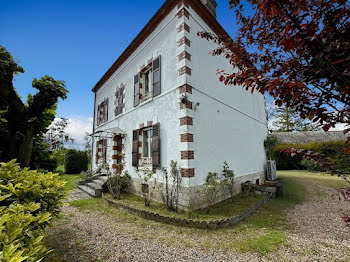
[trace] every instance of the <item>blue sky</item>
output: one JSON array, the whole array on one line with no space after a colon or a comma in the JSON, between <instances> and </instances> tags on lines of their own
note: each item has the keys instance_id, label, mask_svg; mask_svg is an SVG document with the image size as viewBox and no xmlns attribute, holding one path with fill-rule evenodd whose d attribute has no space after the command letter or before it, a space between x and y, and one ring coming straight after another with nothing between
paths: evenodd
<instances>
[{"instance_id":1,"label":"blue sky","mask_svg":"<svg viewBox=\"0 0 350 262\"><path fill-rule=\"evenodd\" d=\"M77 118L82 119L92 117L93 113L93 95L91 89L165 1L161 0L143 1L137 0L131 1L101 0L97 1L39 0L23 0L17 1L3 0L0 11L0 43L13 55L15 60L24 68L25 73L15 77L14 85L20 95L24 98L30 93L36 93L31 86L31 82L34 77L40 78L46 74L51 76L58 80L65 80L69 92L68 99L59 103L56 117ZM230 34L234 27L233 12L229 10L227 0L219 1L217 11L218 20Z\"/></svg>"}]
</instances>

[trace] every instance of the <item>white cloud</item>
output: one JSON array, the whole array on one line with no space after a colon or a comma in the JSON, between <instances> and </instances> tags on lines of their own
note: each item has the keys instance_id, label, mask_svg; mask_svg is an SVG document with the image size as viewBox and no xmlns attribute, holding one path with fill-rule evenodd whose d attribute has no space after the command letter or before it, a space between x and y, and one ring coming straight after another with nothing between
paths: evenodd
<instances>
[{"instance_id":1,"label":"white cloud","mask_svg":"<svg viewBox=\"0 0 350 262\"><path fill-rule=\"evenodd\" d=\"M74 139L74 143L69 143L65 145L70 148L84 149L84 142L85 144L84 138L86 133L91 134L92 132L93 122L93 118L91 117L79 116L68 117L68 124L65 131L66 132L68 133L70 137ZM54 122L60 120L60 118L55 118Z\"/></svg>"}]
</instances>

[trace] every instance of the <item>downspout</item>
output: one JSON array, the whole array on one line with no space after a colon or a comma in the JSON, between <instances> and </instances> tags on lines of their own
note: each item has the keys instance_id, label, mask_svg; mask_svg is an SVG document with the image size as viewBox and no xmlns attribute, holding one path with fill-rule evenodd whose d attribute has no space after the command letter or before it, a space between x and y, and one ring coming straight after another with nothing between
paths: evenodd
<instances>
[{"instance_id":1,"label":"downspout","mask_svg":"<svg viewBox=\"0 0 350 262\"><path fill-rule=\"evenodd\" d=\"M94 161L94 156L96 157L94 153L95 143L94 139L95 129L95 117L96 111L95 113L96 109L96 92L94 92L94 105L93 122L92 139L92 147L91 164L91 168L92 168Z\"/></svg>"}]
</instances>

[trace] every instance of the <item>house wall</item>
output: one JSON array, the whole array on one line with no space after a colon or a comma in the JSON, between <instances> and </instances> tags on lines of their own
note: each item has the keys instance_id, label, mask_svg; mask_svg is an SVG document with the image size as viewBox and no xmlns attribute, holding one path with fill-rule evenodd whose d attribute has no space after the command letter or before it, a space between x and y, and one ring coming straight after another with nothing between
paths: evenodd
<instances>
[{"instance_id":1,"label":"house wall","mask_svg":"<svg viewBox=\"0 0 350 262\"><path fill-rule=\"evenodd\" d=\"M191 41L191 47L187 49L191 56L191 61L186 60L186 67L191 68L191 74L187 74L187 82L192 88L192 94L187 93L187 98L192 102L194 110L187 110L189 117L193 118L193 125L189 127L194 137L194 142L189 145L190 150L194 150L194 160L186 160L189 168L194 168L196 174L189 180L189 186L196 187L204 183L208 172L222 172L223 161L227 161L231 169L233 169L240 183L248 180L253 181L257 179L264 180L265 152L263 143L267 135L267 126L264 96L258 93L253 94L238 86L226 86L218 80L217 69L232 72L232 68L224 57L213 57L208 53L216 48L215 44L197 36L198 31L212 31L200 17L189 6L188 10L190 15L186 22L190 29L188 37Z\"/></svg>"},{"instance_id":2,"label":"house wall","mask_svg":"<svg viewBox=\"0 0 350 262\"><path fill-rule=\"evenodd\" d=\"M176 55L177 46L176 39L176 9L174 9L158 26L155 30L112 76L96 93L95 111L97 107L105 98L109 97L108 122L100 125L99 127L95 121L95 132L102 130L112 129L118 127L127 133L124 140L124 146L125 160L126 164L125 168L133 178L137 178L138 176L132 164L132 131L140 128L140 124L147 126L149 121L154 123L160 122L161 146L161 166L168 166L171 160L178 160L179 156L178 151L178 128L179 128L177 116L178 108L176 89L178 85L177 80L178 75L175 67L177 58ZM134 75L138 73L142 65L147 65L149 60L155 58L161 54L161 94L135 107L133 106L134 94ZM116 88L121 84L125 84L125 107L122 115L114 116L114 112L115 106L114 101ZM108 139L107 149L107 160L109 165L112 166L113 143L112 139ZM92 168L96 168L96 141L99 138L95 138L94 147L94 152L92 162ZM161 170L157 170L158 175Z\"/></svg>"}]
</instances>

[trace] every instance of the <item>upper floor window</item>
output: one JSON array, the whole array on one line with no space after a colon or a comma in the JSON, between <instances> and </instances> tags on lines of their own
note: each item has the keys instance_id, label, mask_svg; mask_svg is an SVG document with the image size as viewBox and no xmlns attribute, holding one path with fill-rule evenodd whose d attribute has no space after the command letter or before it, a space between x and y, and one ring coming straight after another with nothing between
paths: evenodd
<instances>
[{"instance_id":1,"label":"upper floor window","mask_svg":"<svg viewBox=\"0 0 350 262\"><path fill-rule=\"evenodd\" d=\"M161 58L160 56L155 59L148 65L142 69L139 73L134 76L134 106L140 105L139 103L147 100L160 94L161 92Z\"/></svg>"},{"instance_id":2,"label":"upper floor window","mask_svg":"<svg viewBox=\"0 0 350 262\"><path fill-rule=\"evenodd\" d=\"M98 105L97 116L97 125L99 125L108 121L108 98L105 99L105 100Z\"/></svg>"}]
</instances>

